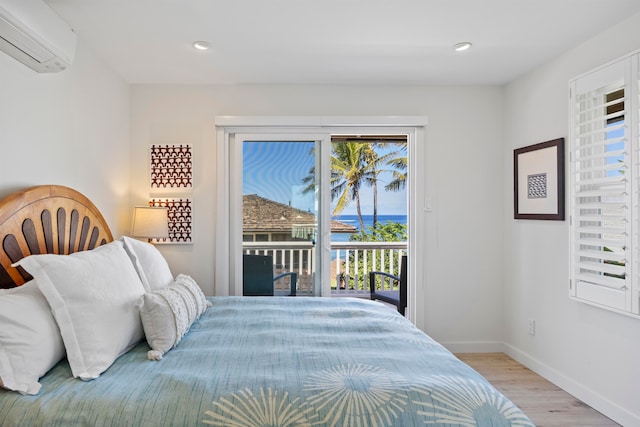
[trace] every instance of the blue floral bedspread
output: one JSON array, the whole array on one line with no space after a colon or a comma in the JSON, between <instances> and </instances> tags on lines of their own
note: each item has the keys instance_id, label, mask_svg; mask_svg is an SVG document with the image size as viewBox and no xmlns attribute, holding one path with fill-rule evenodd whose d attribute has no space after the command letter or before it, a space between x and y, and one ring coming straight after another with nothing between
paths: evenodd
<instances>
[{"instance_id":1,"label":"blue floral bedspread","mask_svg":"<svg viewBox=\"0 0 640 427\"><path fill-rule=\"evenodd\" d=\"M120 358L98 379L88 382L73 379L68 365L64 360L42 379L43 387L38 396L24 396L0 389L0 424L4 426L229 426L233 427L314 426L533 426L532 422L508 399L494 388L481 376L389 307L368 300L345 298L265 297L213 297L213 304L191 328L179 344L159 361L146 360L147 344L142 343Z\"/></svg>"}]
</instances>

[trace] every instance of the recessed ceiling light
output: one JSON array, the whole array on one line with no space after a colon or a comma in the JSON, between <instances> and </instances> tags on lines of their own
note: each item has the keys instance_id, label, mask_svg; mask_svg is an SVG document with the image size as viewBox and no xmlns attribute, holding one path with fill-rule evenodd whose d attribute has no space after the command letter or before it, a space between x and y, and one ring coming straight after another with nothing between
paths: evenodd
<instances>
[{"instance_id":1,"label":"recessed ceiling light","mask_svg":"<svg viewBox=\"0 0 640 427\"><path fill-rule=\"evenodd\" d=\"M471 48L472 44L473 43L467 42L462 42L454 45L453 48L456 52L460 52L465 51Z\"/></svg>"},{"instance_id":2,"label":"recessed ceiling light","mask_svg":"<svg viewBox=\"0 0 640 427\"><path fill-rule=\"evenodd\" d=\"M192 44L195 49L200 50L206 50L210 49L211 45L209 42L205 41L196 41Z\"/></svg>"}]
</instances>

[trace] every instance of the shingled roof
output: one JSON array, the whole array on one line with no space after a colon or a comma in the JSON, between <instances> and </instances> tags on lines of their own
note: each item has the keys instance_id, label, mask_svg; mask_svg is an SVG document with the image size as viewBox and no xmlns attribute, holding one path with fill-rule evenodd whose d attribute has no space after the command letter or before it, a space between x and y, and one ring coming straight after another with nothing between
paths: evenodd
<instances>
[{"instance_id":1,"label":"shingled roof","mask_svg":"<svg viewBox=\"0 0 640 427\"><path fill-rule=\"evenodd\" d=\"M271 232L290 233L297 228L314 227L316 222L315 214L261 197L255 194L250 195L243 195L243 230L246 232ZM357 233L357 228L339 221L331 220L331 233Z\"/></svg>"}]
</instances>

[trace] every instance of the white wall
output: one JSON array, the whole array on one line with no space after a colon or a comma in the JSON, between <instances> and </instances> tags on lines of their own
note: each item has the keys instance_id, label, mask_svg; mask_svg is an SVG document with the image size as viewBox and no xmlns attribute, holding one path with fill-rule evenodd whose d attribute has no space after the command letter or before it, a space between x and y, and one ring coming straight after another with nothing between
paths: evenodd
<instances>
[{"instance_id":1,"label":"white wall","mask_svg":"<svg viewBox=\"0 0 640 427\"><path fill-rule=\"evenodd\" d=\"M0 52L0 198L14 191L34 185L54 184L72 187L89 197L102 212L115 234L121 234L130 221L129 202L129 86L107 67L80 40L75 60L71 68L56 74L39 74Z\"/></svg>"},{"instance_id":2,"label":"white wall","mask_svg":"<svg viewBox=\"0 0 640 427\"><path fill-rule=\"evenodd\" d=\"M548 140L568 136L568 80L640 47L640 14L635 16L510 84L506 87L504 104L505 142L504 158L505 224L505 274L504 284L505 320L505 340L512 355L575 395L625 425L640 425L640 320L613 313L570 300L568 296L569 272L569 222L513 220L513 149ZM536 336L527 335L528 319L536 319Z\"/></svg>"},{"instance_id":3,"label":"white wall","mask_svg":"<svg viewBox=\"0 0 640 427\"><path fill-rule=\"evenodd\" d=\"M158 246L168 259L174 274L185 273L192 275L208 295L213 293L215 194L215 117L220 115L309 116L428 116L429 124L426 131L427 158L420 161L427 168L427 180L421 186L434 201L434 212L426 214L428 260L426 281L419 284L419 325L437 339L457 347L469 345L476 349L493 347L502 342L502 226L503 222L502 89L493 87L400 87L328 86L190 86L134 85L131 90L132 156L131 182L132 204L144 203L150 194L149 183L148 152L150 144L192 143L194 147L195 187L192 194L194 210L194 245Z\"/></svg>"}]
</instances>

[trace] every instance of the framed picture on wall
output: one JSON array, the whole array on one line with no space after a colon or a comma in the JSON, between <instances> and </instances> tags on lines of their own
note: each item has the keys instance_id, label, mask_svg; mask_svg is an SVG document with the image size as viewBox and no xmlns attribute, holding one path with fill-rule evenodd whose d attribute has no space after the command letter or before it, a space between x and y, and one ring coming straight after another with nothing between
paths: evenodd
<instances>
[{"instance_id":1,"label":"framed picture on wall","mask_svg":"<svg viewBox=\"0 0 640 427\"><path fill-rule=\"evenodd\" d=\"M193 187L193 167L192 144L155 144L150 146L150 182L152 190L191 190Z\"/></svg>"},{"instance_id":2,"label":"framed picture on wall","mask_svg":"<svg viewBox=\"0 0 640 427\"><path fill-rule=\"evenodd\" d=\"M191 198L150 198L149 202L149 206L156 207L166 207L168 210L168 224L169 238L152 239L152 243L157 244L193 244L192 231L192 202Z\"/></svg>"},{"instance_id":3,"label":"framed picture on wall","mask_svg":"<svg viewBox=\"0 0 640 427\"><path fill-rule=\"evenodd\" d=\"M520 148L514 150L514 219L561 220L565 220L565 187L564 164L564 138L560 138Z\"/></svg>"}]
</instances>

